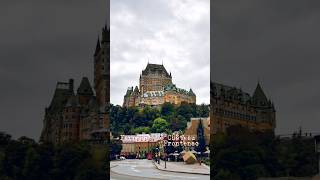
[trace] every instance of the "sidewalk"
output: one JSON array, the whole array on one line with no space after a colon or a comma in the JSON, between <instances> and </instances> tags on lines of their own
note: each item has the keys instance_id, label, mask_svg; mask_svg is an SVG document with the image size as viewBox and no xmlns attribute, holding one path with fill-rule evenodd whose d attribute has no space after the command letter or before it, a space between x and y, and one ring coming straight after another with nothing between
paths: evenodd
<instances>
[{"instance_id":1,"label":"sidewalk","mask_svg":"<svg viewBox=\"0 0 320 180\"><path fill-rule=\"evenodd\" d=\"M268 177L264 178L258 178L258 180L320 180L320 175L316 175L312 177L274 177L272 178L270 177L266 178Z\"/></svg>"},{"instance_id":2,"label":"sidewalk","mask_svg":"<svg viewBox=\"0 0 320 180\"><path fill-rule=\"evenodd\" d=\"M182 173L197 174L206 175L210 175L210 167L202 163L202 165L199 165L199 163L191 164L184 164L184 162L166 162L166 169L165 166L165 161L161 161L160 164L153 162L157 169L165 171L175 172Z\"/></svg>"}]
</instances>

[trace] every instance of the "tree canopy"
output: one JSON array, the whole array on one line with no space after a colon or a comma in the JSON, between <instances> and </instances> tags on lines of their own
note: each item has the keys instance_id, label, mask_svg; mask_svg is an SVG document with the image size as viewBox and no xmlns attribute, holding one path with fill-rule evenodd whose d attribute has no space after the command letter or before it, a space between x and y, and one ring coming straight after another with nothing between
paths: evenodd
<instances>
[{"instance_id":1,"label":"tree canopy","mask_svg":"<svg viewBox=\"0 0 320 180\"><path fill-rule=\"evenodd\" d=\"M58 180L63 179L76 180L89 179L93 177L96 179L108 179L107 169L108 167L107 159L108 161L107 146L102 144L103 147L96 148L92 145L86 142L82 142L75 144L71 143L67 143L55 146L51 144L43 143L38 143L31 139L26 137L22 137L17 140L11 139L11 136L5 133L0 133L0 179L13 180L32 180L37 179ZM105 149L101 154L101 158L96 158L97 156L95 149Z\"/></svg>"},{"instance_id":2,"label":"tree canopy","mask_svg":"<svg viewBox=\"0 0 320 180\"><path fill-rule=\"evenodd\" d=\"M168 131L169 124L165 119L161 118L156 118L153 123L151 130L152 132L156 133L160 133Z\"/></svg>"},{"instance_id":3,"label":"tree canopy","mask_svg":"<svg viewBox=\"0 0 320 180\"><path fill-rule=\"evenodd\" d=\"M187 124L191 117L209 117L209 106L204 104L199 105L183 103L178 106L169 103L165 103L159 107L153 107L147 106L143 108L133 107L128 108L119 106L110 105L110 127L112 134L116 137L122 134L131 134L157 132L161 130L165 130L175 131L182 130L182 131L186 128ZM162 122L167 128L156 128L158 122L154 123L157 118L164 119L167 123Z\"/></svg>"},{"instance_id":4,"label":"tree canopy","mask_svg":"<svg viewBox=\"0 0 320 180\"><path fill-rule=\"evenodd\" d=\"M314 140L311 138L305 138L297 136L287 139L281 139L277 137L271 132L267 132L263 133L259 132L252 132L245 128L238 126L230 126L227 130L227 134L218 134L210 138L211 162L211 173L215 179L256 179L260 177L287 177L291 176L302 177L309 177L315 175L317 172L317 156L314 150Z\"/></svg>"}]
</instances>

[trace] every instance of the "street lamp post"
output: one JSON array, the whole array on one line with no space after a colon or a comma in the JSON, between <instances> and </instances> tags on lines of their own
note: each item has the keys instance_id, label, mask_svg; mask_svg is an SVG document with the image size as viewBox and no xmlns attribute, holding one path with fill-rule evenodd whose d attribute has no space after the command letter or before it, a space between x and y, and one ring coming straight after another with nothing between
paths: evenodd
<instances>
[{"instance_id":1,"label":"street lamp post","mask_svg":"<svg viewBox=\"0 0 320 180\"><path fill-rule=\"evenodd\" d=\"M315 152L319 153L318 154L318 175L320 175L320 153L319 155L320 151L320 135L316 135L315 137L314 135L315 143Z\"/></svg>"},{"instance_id":2,"label":"street lamp post","mask_svg":"<svg viewBox=\"0 0 320 180\"><path fill-rule=\"evenodd\" d=\"M165 145L164 147L164 152L165 158L164 156L165 160L164 158L165 164L165 168L166 170L166 165L167 155Z\"/></svg>"},{"instance_id":3,"label":"street lamp post","mask_svg":"<svg viewBox=\"0 0 320 180\"><path fill-rule=\"evenodd\" d=\"M166 159L167 157L165 153L165 155L165 170L166 168Z\"/></svg>"}]
</instances>

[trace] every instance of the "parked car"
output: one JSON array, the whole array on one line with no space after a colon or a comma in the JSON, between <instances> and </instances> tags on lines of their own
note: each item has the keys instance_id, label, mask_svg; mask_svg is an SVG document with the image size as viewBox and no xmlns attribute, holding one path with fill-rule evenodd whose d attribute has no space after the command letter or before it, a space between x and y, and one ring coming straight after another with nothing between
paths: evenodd
<instances>
[{"instance_id":1,"label":"parked car","mask_svg":"<svg viewBox=\"0 0 320 180\"><path fill-rule=\"evenodd\" d=\"M119 160L120 159L121 160L125 160L126 158L124 156L120 156Z\"/></svg>"}]
</instances>

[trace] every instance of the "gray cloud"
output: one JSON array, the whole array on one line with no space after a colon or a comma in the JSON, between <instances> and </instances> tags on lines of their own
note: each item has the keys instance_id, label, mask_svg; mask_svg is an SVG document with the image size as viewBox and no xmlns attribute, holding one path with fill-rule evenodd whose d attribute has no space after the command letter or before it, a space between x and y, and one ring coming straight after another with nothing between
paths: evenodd
<instances>
[{"instance_id":1,"label":"gray cloud","mask_svg":"<svg viewBox=\"0 0 320 180\"><path fill-rule=\"evenodd\" d=\"M260 80L266 93L275 103L277 111L277 126L276 133L281 134L291 133L296 130L301 126L303 130L319 132L320 121L319 104L319 97L320 88L319 81L320 53L318 45L320 41L320 25L319 21L320 15L320 2L316 1L264 1L244 0L238 1L234 0L230 1L216 0L212 10L213 16L212 22L213 32L213 39L212 37L213 48L211 52L213 55L211 78L216 81L231 85L240 87L252 93L258 80Z\"/></svg>"},{"instance_id":2,"label":"gray cloud","mask_svg":"<svg viewBox=\"0 0 320 180\"><path fill-rule=\"evenodd\" d=\"M124 94L128 86L133 86L138 85L138 79L142 69L144 69L148 62L161 64L162 60L167 70L172 72L174 84L185 89L192 88L197 95L197 103L209 103L209 76L210 68L209 64L210 54L210 0L182 0L178 1L166 0L137 0L133 1L129 0L111 0L111 102L115 104L122 104Z\"/></svg>"},{"instance_id":3,"label":"gray cloud","mask_svg":"<svg viewBox=\"0 0 320 180\"><path fill-rule=\"evenodd\" d=\"M87 76L91 81L93 77L93 54L97 38L106 21L106 1L42 1L38 0L26 1L12 1L6 0L0 2L0 20L1 24L0 35L0 80L1 84L0 93L0 131L5 131L16 137L24 135L38 139L42 128L42 123L44 112L44 108L50 103L54 90L57 81L66 81L70 78L74 78L77 86L82 76Z\"/></svg>"}]
</instances>

